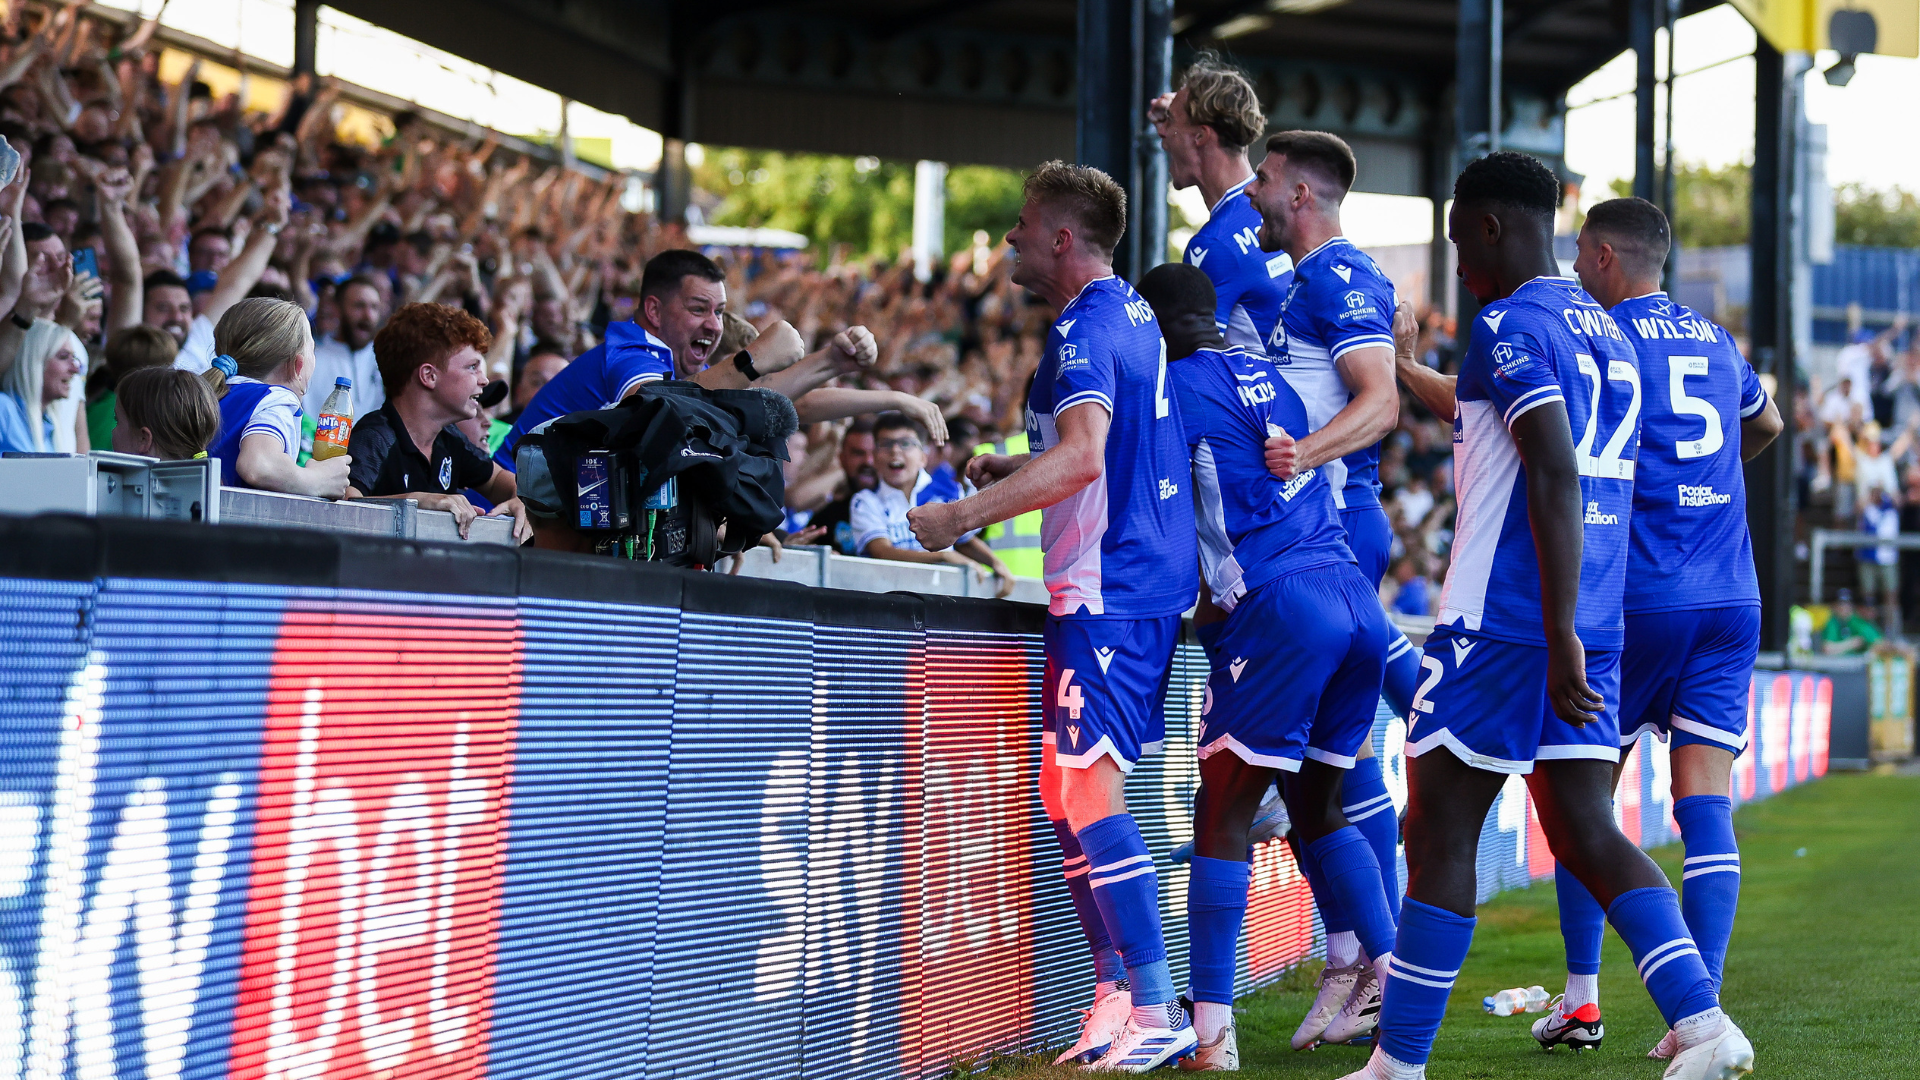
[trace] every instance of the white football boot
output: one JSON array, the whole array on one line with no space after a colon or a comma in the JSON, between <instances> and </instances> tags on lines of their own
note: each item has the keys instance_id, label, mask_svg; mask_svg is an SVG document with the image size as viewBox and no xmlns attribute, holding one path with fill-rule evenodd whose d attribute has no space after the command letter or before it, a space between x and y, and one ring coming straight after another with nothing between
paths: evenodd
<instances>
[{"instance_id":1,"label":"white football boot","mask_svg":"<svg viewBox=\"0 0 1920 1080\"><path fill-rule=\"evenodd\" d=\"M1291 1044L1296 1051L1309 1049L1321 1041L1324 1032L1349 999L1362 972L1371 973L1371 964L1357 962L1345 968L1324 967L1317 980L1316 996L1307 1014L1292 1037Z\"/></svg>"},{"instance_id":2,"label":"white football boot","mask_svg":"<svg viewBox=\"0 0 1920 1080\"><path fill-rule=\"evenodd\" d=\"M1724 1018L1717 1033L1691 1047L1678 1050L1663 1074L1664 1080L1740 1080L1753 1072L1755 1054L1753 1046L1738 1026L1729 1018Z\"/></svg>"},{"instance_id":3,"label":"white football boot","mask_svg":"<svg viewBox=\"0 0 1920 1080\"><path fill-rule=\"evenodd\" d=\"M1081 1010L1084 1019L1076 1043L1054 1060L1054 1065L1063 1065L1095 1061L1105 1053L1127 1022L1131 1009L1130 990L1117 989L1098 999L1092 1008Z\"/></svg>"},{"instance_id":4,"label":"white football boot","mask_svg":"<svg viewBox=\"0 0 1920 1080\"><path fill-rule=\"evenodd\" d=\"M1669 1061L1679 1052L1679 1045L1677 1036L1670 1028L1656 1046L1648 1051L1647 1057L1654 1060Z\"/></svg>"},{"instance_id":5,"label":"white football boot","mask_svg":"<svg viewBox=\"0 0 1920 1080\"><path fill-rule=\"evenodd\" d=\"M1161 1027L1140 1027L1129 1020L1102 1057L1090 1064L1081 1065L1083 1071L1101 1072L1146 1073L1192 1053L1197 1043L1197 1036L1190 1024L1177 1029Z\"/></svg>"},{"instance_id":6,"label":"white football boot","mask_svg":"<svg viewBox=\"0 0 1920 1080\"><path fill-rule=\"evenodd\" d=\"M1185 1071L1239 1071L1240 1067L1237 1046L1237 1034L1235 1026L1230 1023L1223 1029L1219 1038L1213 1043L1197 1043L1194 1053L1180 1062L1180 1068Z\"/></svg>"},{"instance_id":7,"label":"white football boot","mask_svg":"<svg viewBox=\"0 0 1920 1080\"><path fill-rule=\"evenodd\" d=\"M1322 1042L1333 1044L1347 1043L1354 1040L1371 1036L1377 1027L1383 992L1374 967L1370 964L1364 965L1348 1000L1326 1028L1321 1037Z\"/></svg>"}]
</instances>

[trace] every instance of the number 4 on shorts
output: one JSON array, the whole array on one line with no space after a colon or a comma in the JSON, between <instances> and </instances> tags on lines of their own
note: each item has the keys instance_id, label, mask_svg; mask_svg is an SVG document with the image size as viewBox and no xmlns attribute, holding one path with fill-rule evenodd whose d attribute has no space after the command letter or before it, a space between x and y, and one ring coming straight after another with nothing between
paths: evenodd
<instances>
[{"instance_id":1,"label":"number 4 on shorts","mask_svg":"<svg viewBox=\"0 0 1920 1080\"><path fill-rule=\"evenodd\" d=\"M1069 719L1080 719L1084 701L1080 687L1073 685L1072 681L1075 673L1075 669L1063 669L1056 697L1056 706L1069 709Z\"/></svg>"}]
</instances>

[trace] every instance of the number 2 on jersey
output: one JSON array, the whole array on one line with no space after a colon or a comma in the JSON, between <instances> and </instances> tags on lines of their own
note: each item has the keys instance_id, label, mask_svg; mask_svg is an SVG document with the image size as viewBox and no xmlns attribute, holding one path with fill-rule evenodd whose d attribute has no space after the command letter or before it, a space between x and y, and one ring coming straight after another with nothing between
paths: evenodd
<instances>
[{"instance_id":1,"label":"number 2 on jersey","mask_svg":"<svg viewBox=\"0 0 1920 1080\"><path fill-rule=\"evenodd\" d=\"M1600 368L1593 357L1584 353L1576 353L1577 368L1592 383L1585 429L1576 449L1581 474L1601 478L1633 480L1635 461L1622 457L1627 442L1637 432L1641 402L1641 388L1637 370L1633 364L1621 360L1610 361L1604 381L1627 383L1632 394L1628 409L1621 423L1608 440L1598 457L1593 456L1603 384Z\"/></svg>"},{"instance_id":2,"label":"number 2 on jersey","mask_svg":"<svg viewBox=\"0 0 1920 1080\"><path fill-rule=\"evenodd\" d=\"M1165 418L1169 415L1170 406L1166 385L1168 364L1166 343L1164 337L1160 341L1156 393L1156 419Z\"/></svg>"},{"instance_id":3,"label":"number 2 on jersey","mask_svg":"<svg viewBox=\"0 0 1920 1080\"><path fill-rule=\"evenodd\" d=\"M1676 356L1669 357L1669 393L1672 410L1675 414L1696 416L1705 422L1705 433L1698 439L1676 441L1676 458L1686 460L1710 456L1718 452L1724 443L1721 415L1714 405L1705 399L1688 395L1683 382L1687 376L1706 377L1709 373L1709 359L1704 356Z\"/></svg>"}]
</instances>

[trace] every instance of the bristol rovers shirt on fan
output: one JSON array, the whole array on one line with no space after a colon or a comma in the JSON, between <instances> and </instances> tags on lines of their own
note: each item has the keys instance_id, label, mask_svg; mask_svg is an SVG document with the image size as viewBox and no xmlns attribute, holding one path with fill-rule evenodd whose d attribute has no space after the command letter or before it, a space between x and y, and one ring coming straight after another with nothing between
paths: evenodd
<instances>
[{"instance_id":1,"label":"bristol rovers shirt on fan","mask_svg":"<svg viewBox=\"0 0 1920 1080\"><path fill-rule=\"evenodd\" d=\"M1507 298L1489 305L1477 316L1457 384L1454 464L1458 511L1451 566L1441 598L1437 626L1523 644L1541 645L1544 633L1537 557L1528 514L1525 470L1509 428L1516 420L1538 406L1560 400L1568 412L1579 467L1584 541L1575 630L1587 649L1619 650L1623 641L1622 597L1625 584L1642 392L1634 351L1610 316L1571 279L1539 276Z\"/></svg>"},{"instance_id":2,"label":"bristol rovers shirt on fan","mask_svg":"<svg viewBox=\"0 0 1920 1080\"><path fill-rule=\"evenodd\" d=\"M1373 261L1344 237L1334 237L1307 254L1296 267L1282 310L1282 318L1266 349L1281 366L1282 374L1304 402L1311 430L1319 430L1350 401L1351 395L1336 366L1339 358L1361 347L1393 347L1392 321L1395 304L1394 287ZM1378 443L1325 464L1337 506L1344 509L1378 506Z\"/></svg>"},{"instance_id":3,"label":"bristol rovers shirt on fan","mask_svg":"<svg viewBox=\"0 0 1920 1080\"><path fill-rule=\"evenodd\" d=\"M1620 302L1610 313L1636 350L1645 393L1641 444L1634 483L1632 537L1624 609L1631 614L1760 603L1746 515L1740 424L1763 411L1768 399L1754 370L1737 349L1727 331L1659 292Z\"/></svg>"},{"instance_id":4,"label":"bristol rovers shirt on fan","mask_svg":"<svg viewBox=\"0 0 1920 1080\"><path fill-rule=\"evenodd\" d=\"M1267 351L1267 342L1279 320L1282 303L1292 278L1292 261L1285 252L1262 252L1257 239L1262 217L1244 193L1251 177L1229 189L1211 209L1208 221L1198 229L1186 245L1184 260L1207 275L1214 286L1217 298L1216 325L1230 345L1244 346L1257 353Z\"/></svg>"},{"instance_id":5,"label":"bristol rovers shirt on fan","mask_svg":"<svg viewBox=\"0 0 1920 1080\"><path fill-rule=\"evenodd\" d=\"M643 383L673 378L674 366L670 347L635 322L609 323L605 340L569 363L541 389L523 411L493 457L507 470L514 471L514 451L522 436L539 424L574 412L612 408Z\"/></svg>"},{"instance_id":6,"label":"bristol rovers shirt on fan","mask_svg":"<svg viewBox=\"0 0 1920 1080\"><path fill-rule=\"evenodd\" d=\"M1283 481L1266 470L1263 454L1265 439L1283 429L1299 439L1307 434L1306 412L1297 394L1274 374L1275 365L1264 355L1237 346L1223 351L1201 350L1171 364L1169 376L1192 462L1201 565L1215 604L1230 613L1245 594L1278 577L1340 562L1354 563L1323 469L1311 469Z\"/></svg>"},{"instance_id":7,"label":"bristol rovers shirt on fan","mask_svg":"<svg viewBox=\"0 0 1920 1080\"><path fill-rule=\"evenodd\" d=\"M1142 619L1181 614L1194 603L1198 584L1193 513L1184 440L1167 383L1166 351L1152 309L1123 279L1110 275L1089 283L1064 309L1052 328L1030 391L1026 418L1030 452L1037 456L1059 443L1054 417L1070 408L1091 402L1106 408L1111 416L1102 474L1083 489L1042 511L1041 535L1052 615Z\"/></svg>"}]
</instances>

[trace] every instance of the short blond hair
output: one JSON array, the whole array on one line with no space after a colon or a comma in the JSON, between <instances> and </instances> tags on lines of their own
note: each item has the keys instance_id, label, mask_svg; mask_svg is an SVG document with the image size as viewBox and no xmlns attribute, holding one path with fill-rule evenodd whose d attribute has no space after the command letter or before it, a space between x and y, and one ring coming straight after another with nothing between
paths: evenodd
<instances>
[{"instance_id":1,"label":"short blond hair","mask_svg":"<svg viewBox=\"0 0 1920 1080\"><path fill-rule=\"evenodd\" d=\"M1126 192L1109 175L1094 167L1053 160L1041 164L1024 182L1024 199L1066 212L1078 227L1075 231L1076 236L1110 258L1126 228Z\"/></svg>"},{"instance_id":2,"label":"short blond hair","mask_svg":"<svg viewBox=\"0 0 1920 1080\"><path fill-rule=\"evenodd\" d=\"M1267 121L1256 91L1245 73L1223 62L1215 53L1204 52L1182 73L1179 88L1187 91L1187 113L1192 122L1212 129L1225 147L1240 151L1253 144L1266 129Z\"/></svg>"}]
</instances>

